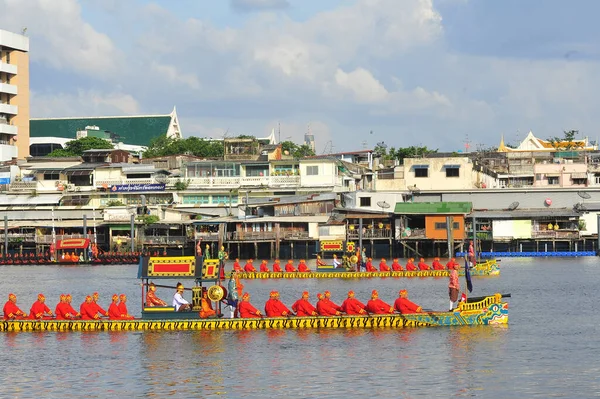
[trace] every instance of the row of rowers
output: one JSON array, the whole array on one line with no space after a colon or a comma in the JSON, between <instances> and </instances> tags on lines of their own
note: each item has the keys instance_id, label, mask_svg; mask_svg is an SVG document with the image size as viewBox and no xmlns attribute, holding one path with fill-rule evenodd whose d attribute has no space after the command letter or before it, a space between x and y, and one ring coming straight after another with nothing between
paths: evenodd
<instances>
[{"instance_id":1,"label":"row of rowers","mask_svg":"<svg viewBox=\"0 0 600 399\"><path fill-rule=\"evenodd\" d=\"M79 311L75 310L71 304L72 298L70 294L61 294L59 302L56 306L54 313L45 303L46 298L43 294L39 294L37 300L32 304L29 315L21 310L17 305L17 298L15 294L11 293L3 309L4 316L4 320L32 319L45 320L51 319L62 320L71 320L75 319L88 320L97 320L104 316L112 320L129 320L134 318L128 312L126 303L128 298L124 294L112 296L112 302L106 312L98 303L99 295L96 291L94 294L86 297L84 302L80 306Z\"/></svg>"},{"instance_id":2,"label":"row of rowers","mask_svg":"<svg viewBox=\"0 0 600 399\"><path fill-rule=\"evenodd\" d=\"M408 298L408 291L403 289L399 291L399 296L395 301L393 306L380 299L377 290L372 290L371 299L365 304L356 299L353 291L349 291L347 297L340 306L331 300L331 293L327 291L317 294L318 301L314 307L309 300L309 292L306 291L302 293L302 297L293 304L291 311L281 302L277 291L272 291L268 300L266 301L264 309L266 317L279 317L296 316L300 317L311 316L339 316L343 314L352 315L383 314L393 314L397 312L402 314L419 313L423 311L421 307L412 302ZM264 315L250 303L250 293L244 293L242 300L238 305L239 316L242 318L256 318L261 317Z\"/></svg>"},{"instance_id":3,"label":"row of rowers","mask_svg":"<svg viewBox=\"0 0 600 399\"><path fill-rule=\"evenodd\" d=\"M414 258L409 258L404 268L400 263L398 258L394 258L392 264L388 265L387 261L384 257L379 264L379 270L374 266L372 258L368 258L364 265L367 272L373 272L381 271L383 272L396 271L439 270L452 269L455 265L459 265L453 257L445 266L440 262L439 258L435 258L431 266L425 263L424 258L421 258L417 265ZM304 259L300 259L297 269L292 260L288 260L283 269L279 259L276 259L272 267L272 272L278 273L284 272L311 272ZM239 272L271 272L269 268L266 259L262 261L258 270L256 268L253 263L253 259L249 259L242 269L242 267L237 257L233 265L233 270ZM335 267L340 267L341 263L337 262L334 254L333 263ZM317 266L324 265L324 262L318 259Z\"/></svg>"}]
</instances>

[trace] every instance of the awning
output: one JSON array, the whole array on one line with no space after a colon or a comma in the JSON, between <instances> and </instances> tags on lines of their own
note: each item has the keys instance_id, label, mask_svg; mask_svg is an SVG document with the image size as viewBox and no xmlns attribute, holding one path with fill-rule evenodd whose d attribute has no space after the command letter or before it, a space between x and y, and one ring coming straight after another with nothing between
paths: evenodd
<instances>
[{"instance_id":1,"label":"awning","mask_svg":"<svg viewBox=\"0 0 600 399\"><path fill-rule=\"evenodd\" d=\"M92 174L93 170L91 169L79 169L75 170L65 170L64 173L67 176L84 176Z\"/></svg>"},{"instance_id":2,"label":"awning","mask_svg":"<svg viewBox=\"0 0 600 399\"><path fill-rule=\"evenodd\" d=\"M444 165L444 168L449 169L459 169L460 167L460 165L456 164L451 164L447 165Z\"/></svg>"},{"instance_id":3,"label":"awning","mask_svg":"<svg viewBox=\"0 0 600 399\"><path fill-rule=\"evenodd\" d=\"M549 177L560 177L560 174L554 173L548 173L544 176Z\"/></svg>"},{"instance_id":4,"label":"awning","mask_svg":"<svg viewBox=\"0 0 600 399\"><path fill-rule=\"evenodd\" d=\"M571 178L574 179L587 179L587 173L571 173Z\"/></svg>"},{"instance_id":5,"label":"awning","mask_svg":"<svg viewBox=\"0 0 600 399\"><path fill-rule=\"evenodd\" d=\"M65 168L59 167L46 167L42 168L33 168L29 170L31 170L36 173L59 173Z\"/></svg>"},{"instance_id":6,"label":"awning","mask_svg":"<svg viewBox=\"0 0 600 399\"><path fill-rule=\"evenodd\" d=\"M426 169L430 166L428 165L413 165L413 168L416 169Z\"/></svg>"},{"instance_id":7,"label":"awning","mask_svg":"<svg viewBox=\"0 0 600 399\"><path fill-rule=\"evenodd\" d=\"M57 249L61 250L72 249L83 249L87 248L90 242L90 239L78 238L72 238L70 239L58 240L57 243Z\"/></svg>"},{"instance_id":8,"label":"awning","mask_svg":"<svg viewBox=\"0 0 600 399\"><path fill-rule=\"evenodd\" d=\"M131 229L131 228L130 224L126 225L112 225L108 228L113 231L130 231Z\"/></svg>"},{"instance_id":9,"label":"awning","mask_svg":"<svg viewBox=\"0 0 600 399\"><path fill-rule=\"evenodd\" d=\"M46 205L57 205L62 197L62 194L40 194L36 196L24 195L0 195L0 206L23 206Z\"/></svg>"}]
</instances>

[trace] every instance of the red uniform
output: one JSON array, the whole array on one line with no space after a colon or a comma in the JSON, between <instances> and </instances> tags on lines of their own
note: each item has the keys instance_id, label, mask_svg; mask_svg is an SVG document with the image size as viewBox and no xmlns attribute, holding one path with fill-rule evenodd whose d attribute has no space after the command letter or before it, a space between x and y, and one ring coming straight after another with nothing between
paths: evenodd
<instances>
[{"instance_id":1,"label":"red uniform","mask_svg":"<svg viewBox=\"0 0 600 399\"><path fill-rule=\"evenodd\" d=\"M30 310L30 314L29 318L32 319L38 319L45 318L45 316L49 316L53 313L51 311L46 304L38 300L33 303L32 306Z\"/></svg>"},{"instance_id":2,"label":"red uniform","mask_svg":"<svg viewBox=\"0 0 600 399\"><path fill-rule=\"evenodd\" d=\"M422 261L418 263L418 266L419 270L430 270L430 267L424 262Z\"/></svg>"},{"instance_id":3,"label":"red uniform","mask_svg":"<svg viewBox=\"0 0 600 399\"><path fill-rule=\"evenodd\" d=\"M369 259L366 263L366 271L369 272L375 272L378 270L372 265L372 261L370 260Z\"/></svg>"},{"instance_id":4,"label":"red uniform","mask_svg":"<svg viewBox=\"0 0 600 399\"><path fill-rule=\"evenodd\" d=\"M270 271L266 262L267 261L263 261L260 266L260 272L270 272Z\"/></svg>"},{"instance_id":5,"label":"red uniform","mask_svg":"<svg viewBox=\"0 0 600 399\"><path fill-rule=\"evenodd\" d=\"M121 313L122 317L120 318L125 319L130 319L128 320L134 319L134 317L128 314L128 310L125 302L124 301L120 301L118 305L118 308Z\"/></svg>"},{"instance_id":6,"label":"red uniform","mask_svg":"<svg viewBox=\"0 0 600 399\"><path fill-rule=\"evenodd\" d=\"M284 317L290 315L291 311L277 298L271 298L266 302L265 307L265 314L269 317Z\"/></svg>"},{"instance_id":7,"label":"red uniform","mask_svg":"<svg viewBox=\"0 0 600 399\"><path fill-rule=\"evenodd\" d=\"M152 289L147 292L146 299L146 306L148 307L163 306L167 306L166 302L158 298L153 290ZM109 317L110 315L110 308L109 310Z\"/></svg>"},{"instance_id":8,"label":"red uniform","mask_svg":"<svg viewBox=\"0 0 600 399\"><path fill-rule=\"evenodd\" d=\"M282 272L282 270L279 262L275 262L272 267L273 268L273 272L278 273Z\"/></svg>"},{"instance_id":9,"label":"red uniform","mask_svg":"<svg viewBox=\"0 0 600 399\"><path fill-rule=\"evenodd\" d=\"M236 272L241 272L242 270L242 268L238 260L236 258L236 260L233 264L233 270L238 271Z\"/></svg>"},{"instance_id":10,"label":"red uniform","mask_svg":"<svg viewBox=\"0 0 600 399\"><path fill-rule=\"evenodd\" d=\"M100 313L101 315L108 316L108 313L100 306L99 306L97 302L93 301L92 302L90 305L91 311L96 313Z\"/></svg>"},{"instance_id":11,"label":"red uniform","mask_svg":"<svg viewBox=\"0 0 600 399\"><path fill-rule=\"evenodd\" d=\"M395 271L403 271L403 267L400 264L397 259L395 259L392 265L392 270Z\"/></svg>"},{"instance_id":12,"label":"red uniform","mask_svg":"<svg viewBox=\"0 0 600 399\"><path fill-rule=\"evenodd\" d=\"M80 309L81 319L84 320L88 320L99 319L97 312L94 307L93 307L91 302L86 301L81 304Z\"/></svg>"},{"instance_id":13,"label":"red uniform","mask_svg":"<svg viewBox=\"0 0 600 399\"><path fill-rule=\"evenodd\" d=\"M395 310L396 310L402 314L417 313L419 306L414 303L408 299L400 297L401 298L396 299L394 306Z\"/></svg>"},{"instance_id":14,"label":"red uniform","mask_svg":"<svg viewBox=\"0 0 600 399\"><path fill-rule=\"evenodd\" d=\"M368 301L366 306L366 310L371 313L376 314L386 314L393 313L393 308L388 304L378 298L375 298Z\"/></svg>"},{"instance_id":15,"label":"red uniform","mask_svg":"<svg viewBox=\"0 0 600 399\"><path fill-rule=\"evenodd\" d=\"M432 264L433 269L436 270L444 270L444 266L440 263L438 259L434 259L434 260Z\"/></svg>"},{"instance_id":16,"label":"red uniform","mask_svg":"<svg viewBox=\"0 0 600 399\"><path fill-rule=\"evenodd\" d=\"M256 272L256 270L252 263L253 262L247 262L244 267L244 271L247 272Z\"/></svg>"},{"instance_id":17,"label":"red uniform","mask_svg":"<svg viewBox=\"0 0 600 399\"><path fill-rule=\"evenodd\" d=\"M302 298L298 300L292 305L292 309L296 314L296 315L300 317L307 316L311 316L316 315L316 308L307 300L309 299Z\"/></svg>"},{"instance_id":18,"label":"red uniform","mask_svg":"<svg viewBox=\"0 0 600 399\"><path fill-rule=\"evenodd\" d=\"M339 311L338 311L332 307L331 308L330 302L324 299L320 299L317 303L316 309L319 315L324 316L332 316L339 315Z\"/></svg>"},{"instance_id":19,"label":"red uniform","mask_svg":"<svg viewBox=\"0 0 600 399\"><path fill-rule=\"evenodd\" d=\"M449 270L455 269L454 268L454 267L457 263L454 258L452 259L446 264L446 268Z\"/></svg>"},{"instance_id":20,"label":"red uniform","mask_svg":"<svg viewBox=\"0 0 600 399\"><path fill-rule=\"evenodd\" d=\"M341 306L342 311L349 315L361 315L366 313L366 306L354 297L345 299Z\"/></svg>"},{"instance_id":21,"label":"red uniform","mask_svg":"<svg viewBox=\"0 0 600 399\"><path fill-rule=\"evenodd\" d=\"M310 270L304 261L301 260L298 266L298 272L310 272Z\"/></svg>"},{"instance_id":22,"label":"red uniform","mask_svg":"<svg viewBox=\"0 0 600 399\"><path fill-rule=\"evenodd\" d=\"M412 260L409 260L406 265L406 270L409 271L416 271L417 269L416 264L415 266Z\"/></svg>"},{"instance_id":23,"label":"red uniform","mask_svg":"<svg viewBox=\"0 0 600 399\"><path fill-rule=\"evenodd\" d=\"M294 268L293 263L289 262L285 264L285 271L288 272L296 272L296 269Z\"/></svg>"},{"instance_id":24,"label":"red uniform","mask_svg":"<svg viewBox=\"0 0 600 399\"><path fill-rule=\"evenodd\" d=\"M380 271L385 272L389 272L390 270L390 268L385 261L381 261L379 265Z\"/></svg>"},{"instance_id":25,"label":"red uniform","mask_svg":"<svg viewBox=\"0 0 600 399\"><path fill-rule=\"evenodd\" d=\"M121 315L122 315L116 302L114 302L110 304L108 311L110 320L117 320L122 319Z\"/></svg>"},{"instance_id":26,"label":"red uniform","mask_svg":"<svg viewBox=\"0 0 600 399\"><path fill-rule=\"evenodd\" d=\"M25 317L26 317L26 315L16 304L9 300L4 306L3 310L4 316L4 320L15 319L21 319Z\"/></svg>"},{"instance_id":27,"label":"red uniform","mask_svg":"<svg viewBox=\"0 0 600 399\"><path fill-rule=\"evenodd\" d=\"M259 311L248 302L246 301L241 301L238 305L238 310L241 318L259 318L260 316Z\"/></svg>"}]
</instances>

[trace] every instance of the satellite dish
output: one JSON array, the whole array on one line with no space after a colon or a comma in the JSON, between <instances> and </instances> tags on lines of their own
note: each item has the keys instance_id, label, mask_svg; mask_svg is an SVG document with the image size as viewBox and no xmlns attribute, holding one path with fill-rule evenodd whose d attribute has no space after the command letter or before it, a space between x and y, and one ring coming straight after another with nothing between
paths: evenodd
<instances>
[{"instance_id":1,"label":"satellite dish","mask_svg":"<svg viewBox=\"0 0 600 399\"><path fill-rule=\"evenodd\" d=\"M378 204L377 205L383 209L386 209L390 207L390 203L389 205L386 201L380 201L376 203Z\"/></svg>"},{"instance_id":2,"label":"satellite dish","mask_svg":"<svg viewBox=\"0 0 600 399\"><path fill-rule=\"evenodd\" d=\"M579 191L578 194L581 198L586 199L590 199L591 197L592 196L588 193L583 191Z\"/></svg>"},{"instance_id":3,"label":"satellite dish","mask_svg":"<svg viewBox=\"0 0 600 399\"><path fill-rule=\"evenodd\" d=\"M580 203L576 203L573 209L577 212L586 212L587 210L587 209L584 204Z\"/></svg>"},{"instance_id":4,"label":"satellite dish","mask_svg":"<svg viewBox=\"0 0 600 399\"><path fill-rule=\"evenodd\" d=\"M420 193L420 189L415 185L413 186L408 187L408 190L412 192L412 193L416 193L416 194Z\"/></svg>"},{"instance_id":5,"label":"satellite dish","mask_svg":"<svg viewBox=\"0 0 600 399\"><path fill-rule=\"evenodd\" d=\"M516 202L511 203L508 208L508 210L514 210L519 206L519 202L518 202L514 201Z\"/></svg>"}]
</instances>

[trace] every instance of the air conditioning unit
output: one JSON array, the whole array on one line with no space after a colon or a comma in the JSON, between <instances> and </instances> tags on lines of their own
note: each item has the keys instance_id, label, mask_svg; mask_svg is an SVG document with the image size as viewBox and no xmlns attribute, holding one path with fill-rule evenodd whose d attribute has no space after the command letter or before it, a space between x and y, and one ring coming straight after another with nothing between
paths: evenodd
<instances>
[{"instance_id":1,"label":"air conditioning unit","mask_svg":"<svg viewBox=\"0 0 600 399\"><path fill-rule=\"evenodd\" d=\"M74 191L75 189L75 185L73 184L67 184L66 187L67 191Z\"/></svg>"}]
</instances>

